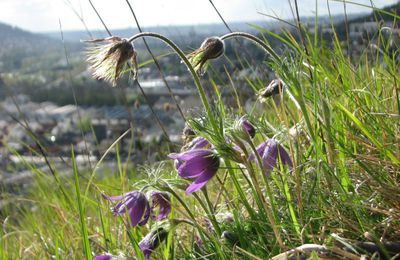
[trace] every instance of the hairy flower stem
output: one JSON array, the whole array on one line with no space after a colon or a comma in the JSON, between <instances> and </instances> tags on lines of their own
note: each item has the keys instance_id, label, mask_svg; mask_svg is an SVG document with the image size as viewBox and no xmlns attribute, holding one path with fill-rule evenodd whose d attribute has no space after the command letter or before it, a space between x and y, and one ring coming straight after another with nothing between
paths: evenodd
<instances>
[{"instance_id":1,"label":"hairy flower stem","mask_svg":"<svg viewBox=\"0 0 400 260\"><path fill-rule=\"evenodd\" d=\"M193 67L181 49L172 41L166 37L162 35L156 33L150 32L142 32L144 33L139 33L135 35L128 39L129 42L133 42L138 39L144 37L149 37L156 38L162 41L172 48L185 64L189 70L194 80L204 107L206 111L208 117L210 121L215 132L219 132L218 127L211 108L207 99L203 88L201 84L200 79Z\"/></svg>"},{"instance_id":2,"label":"hairy flower stem","mask_svg":"<svg viewBox=\"0 0 400 260\"><path fill-rule=\"evenodd\" d=\"M203 187L202 190L204 196L208 207L209 209L209 215L210 221L211 221L218 236L221 236L222 232L218 222L215 216L214 208L209 198L208 193L206 187ZM199 197L195 194L196 196L194 197L198 198L199 203L201 203L202 207L204 207L207 213L206 207Z\"/></svg>"},{"instance_id":3,"label":"hairy flower stem","mask_svg":"<svg viewBox=\"0 0 400 260\"><path fill-rule=\"evenodd\" d=\"M245 38L251 41L252 41L262 48L269 54L273 57L274 60L279 61L280 59L279 57L271 47L265 43L260 39L254 35L242 32L232 32L234 33L229 33L220 37L221 40L225 40L231 38L238 37ZM301 94L300 97L300 102L294 102L299 105L302 112L311 136L314 143L315 143L316 138L309 118L306 108L304 98ZM283 67L283 71L287 71L289 70L285 65L284 63L279 63L279 65Z\"/></svg>"},{"instance_id":4,"label":"hairy flower stem","mask_svg":"<svg viewBox=\"0 0 400 260\"><path fill-rule=\"evenodd\" d=\"M258 219L257 214L253 207L250 204L246 197L245 193L242 188L237 178L230 161L226 160L225 163L228 172L231 179L240 198L251 218L252 219ZM261 226L259 226L259 221L255 221L254 223L256 226L256 232L261 235L259 236L264 239L265 238L264 234L259 233L259 232L263 230ZM245 178L247 180L246 176L243 175ZM248 179L249 183L250 185L250 179L249 181ZM269 241L265 241L266 243Z\"/></svg>"},{"instance_id":5,"label":"hairy flower stem","mask_svg":"<svg viewBox=\"0 0 400 260\"><path fill-rule=\"evenodd\" d=\"M272 48L260 39L257 37L251 34L243 32L233 32L224 35L219 38L222 40L226 40L226 39L239 37L247 39L255 43L265 50L267 53L271 55L274 59L279 60L279 57Z\"/></svg>"},{"instance_id":6,"label":"hairy flower stem","mask_svg":"<svg viewBox=\"0 0 400 260\"><path fill-rule=\"evenodd\" d=\"M256 198L261 201L260 202L267 216L270 223L276 239L281 249L285 249L285 247L276 223L277 217L276 210L274 205L274 201L272 196L271 189L269 186L269 183L265 180L266 178L265 174L263 173L260 175L264 176L264 180L267 194L269 201L270 207L268 207L267 203L264 197L255 173L251 163L248 163L246 168L247 168L253 184L252 186L255 188L256 194ZM258 157L260 157L259 154Z\"/></svg>"},{"instance_id":7,"label":"hairy flower stem","mask_svg":"<svg viewBox=\"0 0 400 260\"><path fill-rule=\"evenodd\" d=\"M262 169L262 175L261 173L265 186L267 195L269 199L270 208L268 208L263 202L263 205L267 214L267 216L271 224L273 231L280 246L283 250L285 247L279 231L276 225L276 221L278 220L277 215L277 211L274 204L274 199L272 195L271 188L267 176L264 174L265 170L263 166L262 160L254 144L250 138L247 138L246 142L247 141L256 157L257 162L260 166ZM252 167L251 163L248 163L247 167L248 169L253 182L256 181L255 185L257 193L259 193L260 198L263 198L262 192L257 189L258 187L259 189L257 181L256 176Z\"/></svg>"},{"instance_id":8,"label":"hairy flower stem","mask_svg":"<svg viewBox=\"0 0 400 260\"><path fill-rule=\"evenodd\" d=\"M214 236L210 236L198 223L197 225L197 221L192 211L190 210L188 206L180 196L171 188L169 187L164 188L164 189L174 196L179 202L183 207L189 215L192 220L192 222L199 233L200 236L203 241L206 241L205 236L211 241L215 244L215 248L216 248L221 259L225 259L224 255L220 249L218 240L216 240ZM209 250L208 245L207 243L204 243L207 249Z\"/></svg>"}]
</instances>

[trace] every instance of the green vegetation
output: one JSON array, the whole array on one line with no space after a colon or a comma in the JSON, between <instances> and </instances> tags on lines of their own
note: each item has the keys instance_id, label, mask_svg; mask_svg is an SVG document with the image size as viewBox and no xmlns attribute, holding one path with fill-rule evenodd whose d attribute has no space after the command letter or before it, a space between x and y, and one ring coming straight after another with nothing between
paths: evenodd
<instances>
[{"instance_id":1,"label":"green vegetation","mask_svg":"<svg viewBox=\"0 0 400 260\"><path fill-rule=\"evenodd\" d=\"M356 242L373 241L387 257L389 253L384 246L384 241L398 241L400 236L400 145L399 53L387 51L392 43L385 40L380 30L374 39L378 48L364 47L359 58L352 60L346 56L341 42L335 37L329 45L317 34L312 35L302 31L303 41L289 33L277 35L267 31L260 31L275 37L285 44L287 50L281 54L270 55L264 66L271 68L286 86L273 98L257 99L249 110L234 90L235 107L225 106L223 91L234 86L214 73L210 80L214 88L202 116L192 114L188 122L196 136L204 137L212 144L220 160L218 172L202 190L189 194L184 193L190 181L177 176L173 161L167 158L169 150L163 151L165 160L155 164L133 167L128 158L120 158L117 144L109 149L117 150L116 168L104 176L99 176L96 164L90 169L78 169L72 156L70 175L59 177L57 171L50 175L26 163L36 175L33 185L18 195L2 192L2 200L10 201L1 210L0 249L2 259L36 258L81 259L105 253L132 258L144 259L138 244L151 230L168 227L169 233L152 255L153 259L266 259L305 244L325 245L334 254L351 259L369 252L363 252L356 246ZM110 207L116 204L101 197L103 191L106 195L119 195L134 189L166 191L171 197L172 211L163 223L150 219L146 225L133 227L126 224L128 213L113 217ZM274 137L290 155L293 167L289 167L281 154L276 167L265 174L265 165L261 167L262 154L251 161L249 157L256 152L256 146ZM241 127L239 117L245 116L257 128L254 140ZM247 79L255 97L267 84L257 79ZM400 18L395 14L391 14L394 20Z\"/></svg>"}]
</instances>

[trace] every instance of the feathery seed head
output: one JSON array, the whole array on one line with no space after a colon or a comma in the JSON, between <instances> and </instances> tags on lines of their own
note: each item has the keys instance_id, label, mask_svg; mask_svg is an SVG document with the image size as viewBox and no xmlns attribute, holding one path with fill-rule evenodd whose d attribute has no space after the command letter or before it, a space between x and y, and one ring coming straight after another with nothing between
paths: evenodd
<instances>
[{"instance_id":1,"label":"feathery seed head","mask_svg":"<svg viewBox=\"0 0 400 260\"><path fill-rule=\"evenodd\" d=\"M133 67L133 77L136 78L137 72L137 65L136 58L137 54L132 44L125 39L120 39L122 38L114 36L108 38L91 40L86 42L97 44L94 46L89 48L87 52L87 60L90 64L90 67L93 72L93 77L99 80L104 80L110 82L115 87L118 79L122 76L125 65L129 62Z\"/></svg>"}]
</instances>

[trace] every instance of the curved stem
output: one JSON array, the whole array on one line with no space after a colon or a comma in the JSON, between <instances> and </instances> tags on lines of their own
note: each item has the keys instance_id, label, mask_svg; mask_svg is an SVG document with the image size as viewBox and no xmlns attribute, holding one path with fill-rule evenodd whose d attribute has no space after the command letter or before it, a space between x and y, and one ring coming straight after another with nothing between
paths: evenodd
<instances>
[{"instance_id":1,"label":"curved stem","mask_svg":"<svg viewBox=\"0 0 400 260\"><path fill-rule=\"evenodd\" d=\"M185 122L187 121L181 108L174 94L161 69L161 67L158 61L153 53L150 48L146 40L144 38L143 41L147 50L152 58L155 64L166 87L179 112L181 116ZM142 32L141 25L140 27L139 22L133 9L129 1L130 0L126 0L126 2L133 16L137 26L139 32Z\"/></svg>"},{"instance_id":2,"label":"curved stem","mask_svg":"<svg viewBox=\"0 0 400 260\"><path fill-rule=\"evenodd\" d=\"M251 34L243 32L233 32L224 35L219 39L223 40L231 38L240 37L245 38L255 43L262 48L275 59L279 59L279 57L270 46L257 37Z\"/></svg>"},{"instance_id":3,"label":"curved stem","mask_svg":"<svg viewBox=\"0 0 400 260\"><path fill-rule=\"evenodd\" d=\"M135 35L128 39L129 42L132 42L140 38L145 37L149 37L156 38L162 41L172 48L185 64L189 70L194 80L204 107L213 127L216 132L218 131L218 127L213 114L210 106L207 99L203 88L200 82L200 78L196 73L193 67L181 49L172 41L166 37L162 35L156 33L150 32L143 32Z\"/></svg>"}]
</instances>

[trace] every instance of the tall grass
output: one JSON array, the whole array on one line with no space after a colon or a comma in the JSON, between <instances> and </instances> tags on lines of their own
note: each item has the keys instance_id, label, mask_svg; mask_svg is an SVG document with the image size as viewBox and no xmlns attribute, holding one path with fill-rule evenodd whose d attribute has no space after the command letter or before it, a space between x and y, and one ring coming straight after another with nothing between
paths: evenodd
<instances>
[{"instance_id":1,"label":"tall grass","mask_svg":"<svg viewBox=\"0 0 400 260\"><path fill-rule=\"evenodd\" d=\"M366 47L356 60L347 57L337 37L329 44L299 27L302 37L298 37L287 31L279 35L260 28L260 33L279 40L287 46L284 52L277 54L272 50L265 65L271 68L285 85L275 99L255 100L253 109L246 111L237 92L231 98L236 98L238 109L233 109L225 105L222 87L215 83L223 80L217 75L211 79L214 89L211 99L207 99L193 68L188 65L199 89L205 109L204 115L186 115L188 123L197 136L205 137L212 145L221 159L219 170L204 189L186 196L184 191L190 182L179 177L175 170L173 161L168 159L151 165L129 169L123 165L124 159L119 157L117 141L110 149L116 149L118 155L116 173L102 179L93 172L78 169L72 156L72 177L64 177L56 183L46 174L26 163L36 174L33 185L20 196L4 193L1 199L12 200L1 211L2 224L0 245L2 259L33 258L88 258L105 253L128 258L144 258L138 244L146 234L158 227L168 227L168 237L152 254L153 259L265 259L305 244L325 245L336 256L356 257L364 253L354 246L357 242L372 241L387 255L383 242L399 240L400 192L399 186L400 170L400 115L398 50L391 52L380 30L375 37L377 48ZM115 206L101 197L101 192L112 195L140 189L164 191L171 195L172 210L168 219L161 222L151 220L144 227L130 227L126 215L113 217L108 207ZM257 145L271 138L279 141L288 152L293 162L293 169L285 166L282 158L278 158L278 166L267 175L256 150ZM257 135L252 139L238 127L238 118L245 116L256 127ZM267 83L248 79L255 96ZM255 154L254 162L249 160L250 154Z\"/></svg>"}]
</instances>

